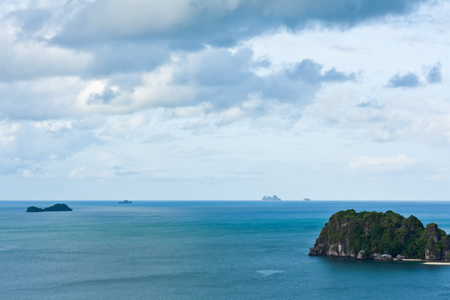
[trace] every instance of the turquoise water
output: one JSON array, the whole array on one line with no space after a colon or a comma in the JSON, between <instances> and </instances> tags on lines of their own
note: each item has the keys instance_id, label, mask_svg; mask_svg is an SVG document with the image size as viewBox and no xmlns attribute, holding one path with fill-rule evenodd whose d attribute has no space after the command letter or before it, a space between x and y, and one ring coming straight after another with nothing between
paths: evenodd
<instances>
[{"instance_id":1,"label":"turquoise water","mask_svg":"<svg viewBox=\"0 0 450 300\"><path fill-rule=\"evenodd\" d=\"M152 201L121 204L114 202L65 202L75 211L66 212L25 213L27 206L48 207L56 202L22 201L2 201L0 205L0 299L308 299L312 298L325 299L406 299L450 299L450 266L429 266L413 262L381 262L345 260L308 256L308 248L312 246L325 222L334 213L343 209L378 211L392 210L406 216L414 214L425 224L435 222L448 233L450 232L450 202L212 202L160 202Z\"/></svg>"}]
</instances>

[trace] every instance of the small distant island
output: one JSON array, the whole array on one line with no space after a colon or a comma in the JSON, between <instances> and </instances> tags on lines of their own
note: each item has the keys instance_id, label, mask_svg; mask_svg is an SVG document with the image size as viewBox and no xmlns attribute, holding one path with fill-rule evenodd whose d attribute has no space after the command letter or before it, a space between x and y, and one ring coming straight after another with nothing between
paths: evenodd
<instances>
[{"instance_id":1,"label":"small distant island","mask_svg":"<svg viewBox=\"0 0 450 300\"><path fill-rule=\"evenodd\" d=\"M309 252L309 256L329 256L359 259L392 260L416 260L439 261L450 261L450 237L434 223L430 223L425 228L419 219L412 215L407 218L390 210L385 213L379 212L357 212L353 209L345 211L340 211L331 216L323 228L313 247Z\"/></svg>"},{"instance_id":2,"label":"small distant island","mask_svg":"<svg viewBox=\"0 0 450 300\"><path fill-rule=\"evenodd\" d=\"M125 200L123 200L125 201L120 201L117 203L128 204L132 203L132 201Z\"/></svg>"},{"instance_id":3,"label":"small distant island","mask_svg":"<svg viewBox=\"0 0 450 300\"><path fill-rule=\"evenodd\" d=\"M283 201L275 195L271 196L273 197L269 196L265 196L260 200L263 201Z\"/></svg>"},{"instance_id":4,"label":"small distant island","mask_svg":"<svg viewBox=\"0 0 450 300\"><path fill-rule=\"evenodd\" d=\"M56 211L74 211L70 207L65 204L56 204L54 205L43 209L35 206L32 206L28 207L26 212L37 212Z\"/></svg>"},{"instance_id":5,"label":"small distant island","mask_svg":"<svg viewBox=\"0 0 450 300\"><path fill-rule=\"evenodd\" d=\"M309 202L312 200L309 198L305 198L301 201L305 202Z\"/></svg>"}]
</instances>

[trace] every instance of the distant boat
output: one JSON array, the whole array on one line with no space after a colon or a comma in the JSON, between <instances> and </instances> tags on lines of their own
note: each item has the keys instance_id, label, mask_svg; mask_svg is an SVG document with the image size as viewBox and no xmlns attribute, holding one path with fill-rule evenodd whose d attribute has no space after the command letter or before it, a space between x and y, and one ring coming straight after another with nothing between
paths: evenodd
<instances>
[{"instance_id":1,"label":"distant boat","mask_svg":"<svg viewBox=\"0 0 450 300\"><path fill-rule=\"evenodd\" d=\"M311 200L310 198L305 198L301 201L308 202L312 201Z\"/></svg>"},{"instance_id":2,"label":"distant boat","mask_svg":"<svg viewBox=\"0 0 450 300\"><path fill-rule=\"evenodd\" d=\"M123 203L128 204L132 203L132 201L125 200L123 201L117 202L119 203Z\"/></svg>"}]
</instances>

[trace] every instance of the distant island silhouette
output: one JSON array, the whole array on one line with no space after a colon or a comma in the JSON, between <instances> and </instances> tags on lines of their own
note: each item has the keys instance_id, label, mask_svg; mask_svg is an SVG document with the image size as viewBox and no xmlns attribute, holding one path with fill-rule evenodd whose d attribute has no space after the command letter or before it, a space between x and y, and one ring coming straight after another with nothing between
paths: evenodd
<instances>
[{"instance_id":1,"label":"distant island silhouette","mask_svg":"<svg viewBox=\"0 0 450 300\"><path fill-rule=\"evenodd\" d=\"M56 204L54 205L43 209L35 206L32 206L28 207L26 212L37 212L56 211L74 211L70 207L65 204Z\"/></svg>"},{"instance_id":2,"label":"distant island silhouette","mask_svg":"<svg viewBox=\"0 0 450 300\"><path fill-rule=\"evenodd\" d=\"M260 200L263 201L280 201L282 200L275 195L271 196L273 197L269 196L265 196Z\"/></svg>"}]
</instances>

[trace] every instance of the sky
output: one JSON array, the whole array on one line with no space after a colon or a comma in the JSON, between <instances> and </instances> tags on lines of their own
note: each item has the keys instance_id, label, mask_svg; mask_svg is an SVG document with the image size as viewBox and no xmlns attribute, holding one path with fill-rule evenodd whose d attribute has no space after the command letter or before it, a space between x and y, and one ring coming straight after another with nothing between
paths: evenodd
<instances>
[{"instance_id":1,"label":"sky","mask_svg":"<svg viewBox=\"0 0 450 300\"><path fill-rule=\"evenodd\" d=\"M450 200L450 17L450 1L439 0L155 0L1 0L0 5L0 200L259 200L265 195L276 195L285 201L309 198L313 200Z\"/></svg>"}]
</instances>

